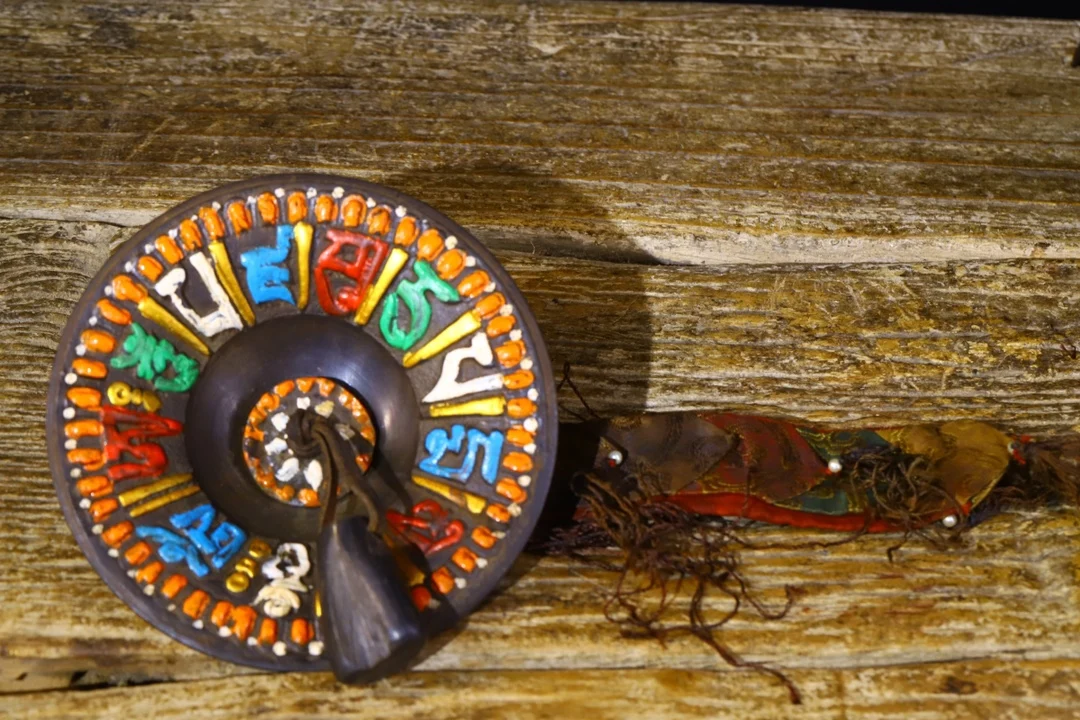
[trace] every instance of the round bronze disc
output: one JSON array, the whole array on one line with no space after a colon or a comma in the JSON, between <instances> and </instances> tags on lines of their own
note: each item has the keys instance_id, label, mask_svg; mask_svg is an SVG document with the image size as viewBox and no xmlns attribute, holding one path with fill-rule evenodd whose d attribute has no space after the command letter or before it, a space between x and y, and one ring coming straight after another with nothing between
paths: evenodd
<instances>
[{"instance_id":1,"label":"round bronze disc","mask_svg":"<svg viewBox=\"0 0 1080 720\"><path fill-rule=\"evenodd\" d=\"M470 612L495 586L524 546L543 505L554 463L557 421L553 375L536 323L515 285L488 251L460 226L413 198L373 184L327 175L283 175L230 184L183 203L143 228L108 260L72 313L58 350L50 384L47 421L50 463L60 504L79 544L104 581L140 616L186 645L231 661L277 670L327 669L317 615L315 539L326 487L312 461L288 454L287 421L299 408L325 415L344 437L366 439L355 459L383 513L379 523L429 636L444 631Z\"/></svg>"}]
</instances>

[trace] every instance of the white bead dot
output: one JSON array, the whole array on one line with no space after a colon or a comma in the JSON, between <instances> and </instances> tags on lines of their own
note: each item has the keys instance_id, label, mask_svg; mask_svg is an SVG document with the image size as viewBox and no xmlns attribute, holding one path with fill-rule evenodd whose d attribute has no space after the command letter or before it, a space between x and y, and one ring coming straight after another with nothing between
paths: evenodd
<instances>
[{"instance_id":1,"label":"white bead dot","mask_svg":"<svg viewBox=\"0 0 1080 720\"><path fill-rule=\"evenodd\" d=\"M445 245L447 249L452 249L457 248L458 240L455 236L451 235L445 239Z\"/></svg>"},{"instance_id":2,"label":"white bead dot","mask_svg":"<svg viewBox=\"0 0 1080 720\"><path fill-rule=\"evenodd\" d=\"M530 455L536 454L537 447L535 443L529 443L523 448L526 453Z\"/></svg>"},{"instance_id":3,"label":"white bead dot","mask_svg":"<svg viewBox=\"0 0 1080 720\"><path fill-rule=\"evenodd\" d=\"M172 612L176 610L176 605L172 603L170 603L167 607L168 612ZM132 571L132 576L134 576L134 571Z\"/></svg>"},{"instance_id":4,"label":"white bead dot","mask_svg":"<svg viewBox=\"0 0 1080 720\"><path fill-rule=\"evenodd\" d=\"M80 344L76 346L75 351L76 355L81 357L85 355L87 349L85 345Z\"/></svg>"},{"instance_id":5,"label":"white bead dot","mask_svg":"<svg viewBox=\"0 0 1080 720\"><path fill-rule=\"evenodd\" d=\"M82 474L82 470L79 468L72 468L69 474L73 478L79 478Z\"/></svg>"},{"instance_id":6,"label":"white bead dot","mask_svg":"<svg viewBox=\"0 0 1080 720\"><path fill-rule=\"evenodd\" d=\"M105 295L110 297L113 296L113 292L112 287L107 285L104 289L103 291Z\"/></svg>"},{"instance_id":7,"label":"white bead dot","mask_svg":"<svg viewBox=\"0 0 1080 720\"><path fill-rule=\"evenodd\" d=\"M68 407L63 410L62 414L65 419L71 419L75 417L75 409L71 407Z\"/></svg>"},{"instance_id":8,"label":"white bead dot","mask_svg":"<svg viewBox=\"0 0 1080 720\"><path fill-rule=\"evenodd\" d=\"M232 635L232 631L229 627L225 626L221 626L218 631L219 637L228 637Z\"/></svg>"},{"instance_id":9,"label":"white bead dot","mask_svg":"<svg viewBox=\"0 0 1080 720\"><path fill-rule=\"evenodd\" d=\"M942 518L942 524L947 528L952 528L956 526L959 521L956 515L950 515Z\"/></svg>"},{"instance_id":10,"label":"white bead dot","mask_svg":"<svg viewBox=\"0 0 1080 720\"><path fill-rule=\"evenodd\" d=\"M485 286L484 291L489 293L494 292L497 286L494 282L490 282Z\"/></svg>"},{"instance_id":11,"label":"white bead dot","mask_svg":"<svg viewBox=\"0 0 1080 720\"><path fill-rule=\"evenodd\" d=\"M196 620L192 623L194 628L199 630L203 629L204 625L203 621L201 619L197 620Z\"/></svg>"},{"instance_id":12,"label":"white bead dot","mask_svg":"<svg viewBox=\"0 0 1080 720\"><path fill-rule=\"evenodd\" d=\"M64 378L66 384L72 385L76 382L77 378L76 374L72 372L67 373Z\"/></svg>"},{"instance_id":13,"label":"white bead dot","mask_svg":"<svg viewBox=\"0 0 1080 720\"><path fill-rule=\"evenodd\" d=\"M466 257L465 262L465 267L474 267L476 264L476 258L470 255Z\"/></svg>"},{"instance_id":14,"label":"white bead dot","mask_svg":"<svg viewBox=\"0 0 1080 720\"><path fill-rule=\"evenodd\" d=\"M65 441L65 449L70 450L76 449L77 445L77 440L73 439L69 439Z\"/></svg>"},{"instance_id":15,"label":"white bead dot","mask_svg":"<svg viewBox=\"0 0 1080 720\"><path fill-rule=\"evenodd\" d=\"M249 204L255 204L257 201L255 197L251 195L250 194L247 198L246 202Z\"/></svg>"},{"instance_id":16,"label":"white bead dot","mask_svg":"<svg viewBox=\"0 0 1080 720\"><path fill-rule=\"evenodd\" d=\"M254 637L248 637L247 640L247 644L250 646L255 646L257 643L257 639Z\"/></svg>"},{"instance_id":17,"label":"white bead dot","mask_svg":"<svg viewBox=\"0 0 1080 720\"><path fill-rule=\"evenodd\" d=\"M174 228L174 229L169 230L167 234L171 239L175 240L178 236L178 230Z\"/></svg>"},{"instance_id":18,"label":"white bead dot","mask_svg":"<svg viewBox=\"0 0 1080 720\"><path fill-rule=\"evenodd\" d=\"M539 394L536 388L530 388L528 392L527 391L527 396L530 400L535 401L539 398Z\"/></svg>"},{"instance_id":19,"label":"white bead dot","mask_svg":"<svg viewBox=\"0 0 1080 720\"><path fill-rule=\"evenodd\" d=\"M528 487L532 481L531 477L528 475L522 475L518 477L517 481L520 486L524 488Z\"/></svg>"},{"instance_id":20,"label":"white bead dot","mask_svg":"<svg viewBox=\"0 0 1080 720\"><path fill-rule=\"evenodd\" d=\"M91 316L88 321L89 325L94 326L98 325L98 320L96 316Z\"/></svg>"},{"instance_id":21,"label":"white bead dot","mask_svg":"<svg viewBox=\"0 0 1080 720\"><path fill-rule=\"evenodd\" d=\"M274 195L279 198L280 198L284 197L285 193L285 192L284 188L276 188L274 191Z\"/></svg>"},{"instance_id":22,"label":"white bead dot","mask_svg":"<svg viewBox=\"0 0 1080 720\"><path fill-rule=\"evenodd\" d=\"M841 461L837 458L831 458L828 463L828 468L831 473L836 474L842 471L843 467Z\"/></svg>"},{"instance_id":23,"label":"white bead dot","mask_svg":"<svg viewBox=\"0 0 1080 720\"><path fill-rule=\"evenodd\" d=\"M624 459L624 456L622 452L616 449L611 451L610 451L607 457L608 462L613 466L621 465Z\"/></svg>"},{"instance_id":24,"label":"white bead dot","mask_svg":"<svg viewBox=\"0 0 1080 720\"><path fill-rule=\"evenodd\" d=\"M467 587L467 582L465 578L455 578L455 586L460 589Z\"/></svg>"},{"instance_id":25,"label":"white bead dot","mask_svg":"<svg viewBox=\"0 0 1080 720\"><path fill-rule=\"evenodd\" d=\"M373 198L369 197L366 202L367 207L370 208L374 208L376 204L376 202Z\"/></svg>"},{"instance_id":26,"label":"white bead dot","mask_svg":"<svg viewBox=\"0 0 1080 720\"><path fill-rule=\"evenodd\" d=\"M534 364L531 358L526 357L521 360L520 367L525 370L531 370Z\"/></svg>"},{"instance_id":27,"label":"white bead dot","mask_svg":"<svg viewBox=\"0 0 1080 720\"><path fill-rule=\"evenodd\" d=\"M394 211L395 215L399 218L404 217L407 211L404 206L397 206Z\"/></svg>"},{"instance_id":28,"label":"white bead dot","mask_svg":"<svg viewBox=\"0 0 1080 720\"><path fill-rule=\"evenodd\" d=\"M286 644L282 641L276 641L272 647L273 653L278 656L285 656L287 649Z\"/></svg>"},{"instance_id":29,"label":"white bead dot","mask_svg":"<svg viewBox=\"0 0 1080 720\"><path fill-rule=\"evenodd\" d=\"M338 186L332 189L332 195L335 199L339 199L343 197L345 192L343 187Z\"/></svg>"},{"instance_id":30,"label":"white bead dot","mask_svg":"<svg viewBox=\"0 0 1080 720\"><path fill-rule=\"evenodd\" d=\"M119 557L119 552L118 550L114 548L110 548L108 551L108 555L113 558L115 558Z\"/></svg>"},{"instance_id":31,"label":"white bead dot","mask_svg":"<svg viewBox=\"0 0 1080 720\"><path fill-rule=\"evenodd\" d=\"M477 558L476 565L480 568L485 568L488 564L488 560L485 558Z\"/></svg>"},{"instance_id":32,"label":"white bead dot","mask_svg":"<svg viewBox=\"0 0 1080 720\"><path fill-rule=\"evenodd\" d=\"M222 206L219 202L215 201L211 204L212 209L216 211L220 211Z\"/></svg>"},{"instance_id":33,"label":"white bead dot","mask_svg":"<svg viewBox=\"0 0 1080 720\"><path fill-rule=\"evenodd\" d=\"M308 648L309 653L313 656L319 656L323 653L324 649L324 644L321 642L316 640L309 643Z\"/></svg>"},{"instance_id":34,"label":"white bead dot","mask_svg":"<svg viewBox=\"0 0 1080 720\"><path fill-rule=\"evenodd\" d=\"M154 594L155 590L155 586L153 584L149 584L143 587L143 591L145 595L150 596Z\"/></svg>"},{"instance_id":35,"label":"white bead dot","mask_svg":"<svg viewBox=\"0 0 1080 720\"><path fill-rule=\"evenodd\" d=\"M102 524L95 524L91 529L92 533L96 535L100 535L103 532L104 528Z\"/></svg>"},{"instance_id":36,"label":"white bead dot","mask_svg":"<svg viewBox=\"0 0 1080 720\"><path fill-rule=\"evenodd\" d=\"M144 245L144 253L148 254L154 251L154 246L150 243L148 243Z\"/></svg>"},{"instance_id":37,"label":"white bead dot","mask_svg":"<svg viewBox=\"0 0 1080 720\"><path fill-rule=\"evenodd\" d=\"M194 215L190 216L190 220L193 222L197 222L199 218L198 217L196 214L192 214Z\"/></svg>"},{"instance_id":38,"label":"white bead dot","mask_svg":"<svg viewBox=\"0 0 1080 720\"><path fill-rule=\"evenodd\" d=\"M316 188L308 188L306 195L308 198L312 198L316 197L317 193L317 192Z\"/></svg>"},{"instance_id":39,"label":"white bead dot","mask_svg":"<svg viewBox=\"0 0 1080 720\"><path fill-rule=\"evenodd\" d=\"M522 512L522 508L516 503L511 503L507 508L510 515L514 517L519 517Z\"/></svg>"},{"instance_id":40,"label":"white bead dot","mask_svg":"<svg viewBox=\"0 0 1080 720\"><path fill-rule=\"evenodd\" d=\"M80 501L79 506L79 507L83 509L87 509L91 506L91 501L85 498Z\"/></svg>"},{"instance_id":41,"label":"white bead dot","mask_svg":"<svg viewBox=\"0 0 1080 720\"><path fill-rule=\"evenodd\" d=\"M135 578L137 574L137 570L131 569L127 571L127 576L131 578Z\"/></svg>"},{"instance_id":42,"label":"white bead dot","mask_svg":"<svg viewBox=\"0 0 1080 720\"><path fill-rule=\"evenodd\" d=\"M130 273L135 271L135 265L133 262L129 261L124 265L125 270Z\"/></svg>"},{"instance_id":43,"label":"white bead dot","mask_svg":"<svg viewBox=\"0 0 1080 720\"><path fill-rule=\"evenodd\" d=\"M500 530L492 531L492 535L496 538L500 540L506 538L506 533Z\"/></svg>"},{"instance_id":44,"label":"white bead dot","mask_svg":"<svg viewBox=\"0 0 1080 720\"><path fill-rule=\"evenodd\" d=\"M523 335L521 329L515 329L511 331L509 336L512 341L517 341L521 340Z\"/></svg>"},{"instance_id":45,"label":"white bead dot","mask_svg":"<svg viewBox=\"0 0 1080 720\"><path fill-rule=\"evenodd\" d=\"M525 430L531 433L535 433L538 428L538 422L536 418L529 417L525 420L523 424Z\"/></svg>"}]
</instances>

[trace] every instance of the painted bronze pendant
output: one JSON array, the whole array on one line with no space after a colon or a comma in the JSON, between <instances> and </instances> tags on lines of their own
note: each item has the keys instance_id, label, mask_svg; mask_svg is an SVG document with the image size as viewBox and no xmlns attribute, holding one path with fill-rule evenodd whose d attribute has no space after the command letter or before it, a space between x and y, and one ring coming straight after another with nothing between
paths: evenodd
<instances>
[{"instance_id":1,"label":"painted bronze pendant","mask_svg":"<svg viewBox=\"0 0 1080 720\"><path fill-rule=\"evenodd\" d=\"M335 669L344 680L370 680L406 666L424 640L454 625L489 594L520 552L542 508L554 464L557 430L555 391L547 355L535 321L510 278L488 251L458 225L412 198L380 186L331 175L285 175L228 185L181 204L141 230L109 259L74 310L60 343L48 393L48 439L52 473L65 517L92 565L118 595L148 622L193 648L230 661L276 670Z\"/></svg>"}]
</instances>

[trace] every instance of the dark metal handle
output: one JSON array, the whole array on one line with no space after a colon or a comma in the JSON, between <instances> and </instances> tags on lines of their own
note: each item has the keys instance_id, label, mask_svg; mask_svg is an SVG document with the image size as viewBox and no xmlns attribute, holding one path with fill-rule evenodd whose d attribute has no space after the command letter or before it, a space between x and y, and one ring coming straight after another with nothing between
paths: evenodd
<instances>
[{"instance_id":1,"label":"dark metal handle","mask_svg":"<svg viewBox=\"0 0 1080 720\"><path fill-rule=\"evenodd\" d=\"M317 582L321 603L320 625L326 644L326 652L337 678L344 683L369 683L405 669L421 650L425 640L418 613L409 596L391 552L381 537L369 531L367 518L353 516L332 521L321 532L318 543L318 571Z\"/></svg>"},{"instance_id":2,"label":"dark metal handle","mask_svg":"<svg viewBox=\"0 0 1080 720\"><path fill-rule=\"evenodd\" d=\"M403 670L419 653L425 641L419 618L388 545L377 533L381 513L353 457L356 451L324 419L310 413L299 413L294 418L298 452L320 455L329 479L317 547L317 586L320 598L320 633L325 642L325 650L337 678L344 683L369 683ZM336 511L339 484L343 485L362 501L366 514L338 517Z\"/></svg>"}]
</instances>

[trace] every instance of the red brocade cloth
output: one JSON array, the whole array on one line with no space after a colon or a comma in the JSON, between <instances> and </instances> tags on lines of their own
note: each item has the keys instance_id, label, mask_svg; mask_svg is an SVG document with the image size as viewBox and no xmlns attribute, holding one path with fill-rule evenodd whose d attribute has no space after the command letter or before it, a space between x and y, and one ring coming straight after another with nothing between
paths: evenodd
<instances>
[{"instance_id":1,"label":"red brocade cloth","mask_svg":"<svg viewBox=\"0 0 1080 720\"><path fill-rule=\"evenodd\" d=\"M898 529L898 524L877 518L875 485L851 471L862 457L892 452L922 456L923 466L932 478L940 476L941 498L919 513L919 523L935 522L949 515L966 514L1002 476L1009 462L1010 438L985 424L968 422L857 430L822 431L781 420L728 413L701 413L695 415L732 438L731 448L713 465L693 481L668 491L663 497L689 511L705 515L735 517L797 527L844 531L884 532Z\"/></svg>"}]
</instances>

